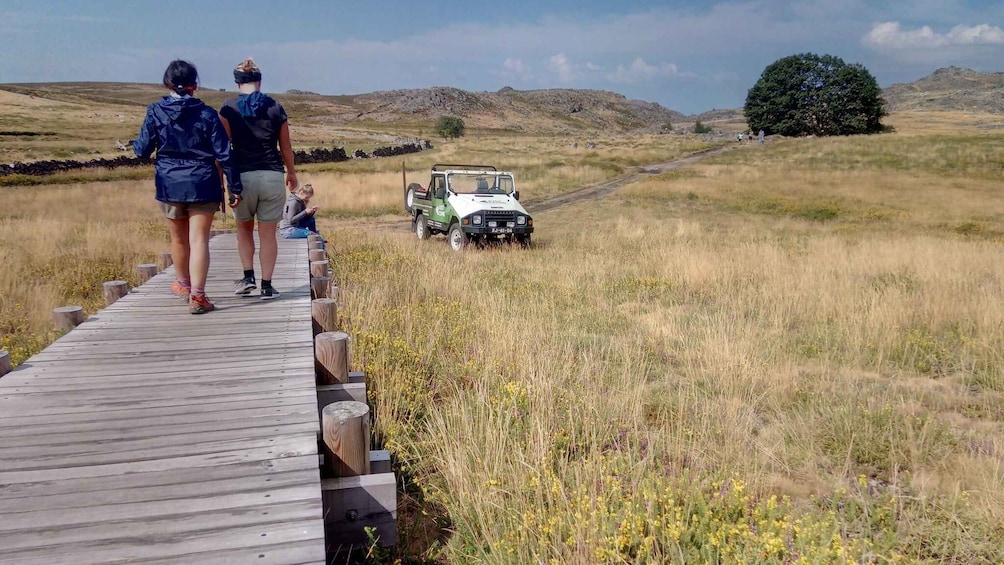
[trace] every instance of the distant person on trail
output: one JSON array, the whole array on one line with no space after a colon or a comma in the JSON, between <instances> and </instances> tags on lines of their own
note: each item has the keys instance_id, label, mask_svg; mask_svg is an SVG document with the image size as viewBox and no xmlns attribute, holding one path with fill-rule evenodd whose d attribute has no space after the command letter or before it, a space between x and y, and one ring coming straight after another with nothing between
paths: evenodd
<instances>
[{"instance_id":1,"label":"distant person on trail","mask_svg":"<svg viewBox=\"0 0 1004 565\"><path fill-rule=\"evenodd\" d=\"M222 166L229 188L231 206L241 198L242 186L230 149L229 141L216 111L194 96L198 83L197 69L190 63L177 59L170 63L163 77L163 84L171 93L148 107L145 120L133 144L135 155L148 158L156 151L155 176L156 197L169 224L172 258L177 276L171 292L187 300L191 314L201 314L214 310L216 306L206 297L205 289L209 266L209 234L214 214L221 206L223 199L223 183L218 166Z\"/></svg>"},{"instance_id":2,"label":"distant person on trail","mask_svg":"<svg viewBox=\"0 0 1004 565\"><path fill-rule=\"evenodd\" d=\"M743 133L740 132L737 136L737 141L740 143L742 143L743 137Z\"/></svg>"},{"instance_id":3,"label":"distant person on trail","mask_svg":"<svg viewBox=\"0 0 1004 565\"><path fill-rule=\"evenodd\" d=\"M319 208L315 207L307 207L314 193L311 184L305 184L297 189L287 197L284 208L283 217L279 225L279 231L283 238L290 239L304 239L313 233L317 233L315 214Z\"/></svg>"},{"instance_id":4,"label":"distant person on trail","mask_svg":"<svg viewBox=\"0 0 1004 565\"><path fill-rule=\"evenodd\" d=\"M243 197L234 209L234 216L237 223L238 249L243 269L243 277L235 282L234 295L248 296L257 287L254 270L255 243L253 237L255 218L257 218L262 272L260 298L265 301L278 297L279 293L271 284L277 256L276 226L282 218L286 192L284 185L292 192L298 187L286 113L280 104L260 90L262 73L253 60L247 59L234 68L234 78L240 94L225 101L220 111L221 120L232 142L234 156L244 189Z\"/></svg>"},{"instance_id":5,"label":"distant person on trail","mask_svg":"<svg viewBox=\"0 0 1004 565\"><path fill-rule=\"evenodd\" d=\"M760 144L764 144L765 133L763 129L760 129L758 135L758 140Z\"/></svg>"}]
</instances>

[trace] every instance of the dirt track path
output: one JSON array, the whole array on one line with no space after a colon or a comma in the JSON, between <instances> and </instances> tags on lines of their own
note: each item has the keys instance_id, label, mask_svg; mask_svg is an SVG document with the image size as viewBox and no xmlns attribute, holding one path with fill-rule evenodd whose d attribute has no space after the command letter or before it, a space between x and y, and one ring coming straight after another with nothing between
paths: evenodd
<instances>
[{"instance_id":1,"label":"dirt track path","mask_svg":"<svg viewBox=\"0 0 1004 565\"><path fill-rule=\"evenodd\" d=\"M707 157L725 152L734 148L734 145L725 145L715 148L706 150L666 163L647 165L638 167L635 172L629 173L603 183L582 188L550 199L535 203L526 205L527 212L533 213L551 210L575 202L589 201L598 199L624 186L635 182L643 178L659 174L698 162Z\"/></svg>"},{"instance_id":2,"label":"dirt track path","mask_svg":"<svg viewBox=\"0 0 1004 565\"><path fill-rule=\"evenodd\" d=\"M589 186L552 198L524 206L531 214L550 210L573 203L596 200L605 196L622 187L644 178L696 163L707 157L719 154L735 148L735 145L724 145L719 147L698 152L676 160L664 163L647 165L638 167L632 172L603 183ZM376 220L357 220L353 221L339 220L339 226L354 225L381 230L398 231L412 231L410 220L403 218L389 219L385 216Z\"/></svg>"}]
</instances>

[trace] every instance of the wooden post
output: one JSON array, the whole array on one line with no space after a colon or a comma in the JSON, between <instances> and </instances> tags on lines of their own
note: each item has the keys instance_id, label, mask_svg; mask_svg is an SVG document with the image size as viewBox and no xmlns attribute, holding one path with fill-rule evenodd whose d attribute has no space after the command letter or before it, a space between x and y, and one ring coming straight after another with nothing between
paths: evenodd
<instances>
[{"instance_id":1,"label":"wooden post","mask_svg":"<svg viewBox=\"0 0 1004 565\"><path fill-rule=\"evenodd\" d=\"M308 245L308 249L310 248L309 245L313 243L317 243L321 241L322 238L318 234L312 233L313 234L309 234L307 239Z\"/></svg>"},{"instance_id":2,"label":"wooden post","mask_svg":"<svg viewBox=\"0 0 1004 565\"><path fill-rule=\"evenodd\" d=\"M322 277L327 275L328 269L329 264L327 260L316 260L314 261L310 261L310 273L312 277Z\"/></svg>"},{"instance_id":3,"label":"wooden post","mask_svg":"<svg viewBox=\"0 0 1004 565\"><path fill-rule=\"evenodd\" d=\"M327 297L338 301L338 285L333 273L333 269L328 269L327 275L330 280L329 285L327 291Z\"/></svg>"},{"instance_id":4,"label":"wooden post","mask_svg":"<svg viewBox=\"0 0 1004 565\"><path fill-rule=\"evenodd\" d=\"M310 262L317 261L323 261L327 262L327 255L325 249L310 249L308 252Z\"/></svg>"},{"instance_id":5,"label":"wooden post","mask_svg":"<svg viewBox=\"0 0 1004 565\"><path fill-rule=\"evenodd\" d=\"M159 260L160 270L165 270L173 265L173 257L171 252L166 251L159 254Z\"/></svg>"},{"instance_id":6,"label":"wooden post","mask_svg":"<svg viewBox=\"0 0 1004 565\"><path fill-rule=\"evenodd\" d=\"M309 236L317 238L313 240L308 239L308 250L323 249L323 244L318 236Z\"/></svg>"},{"instance_id":7,"label":"wooden post","mask_svg":"<svg viewBox=\"0 0 1004 565\"><path fill-rule=\"evenodd\" d=\"M125 295L129 292L129 287L126 281L117 280L113 281L108 281L103 283L103 293L106 306L109 306Z\"/></svg>"},{"instance_id":8,"label":"wooden post","mask_svg":"<svg viewBox=\"0 0 1004 565\"><path fill-rule=\"evenodd\" d=\"M326 385L335 384L349 383L348 368L348 343L349 335L344 332L322 332L315 337L315 366L318 384Z\"/></svg>"},{"instance_id":9,"label":"wooden post","mask_svg":"<svg viewBox=\"0 0 1004 565\"><path fill-rule=\"evenodd\" d=\"M315 336L321 333L336 331L338 322L337 307L336 301L330 298L319 298L311 301L311 308L313 324L313 331Z\"/></svg>"},{"instance_id":10,"label":"wooden post","mask_svg":"<svg viewBox=\"0 0 1004 565\"><path fill-rule=\"evenodd\" d=\"M0 350L0 378L12 371L12 363L8 351L4 350Z\"/></svg>"},{"instance_id":11,"label":"wooden post","mask_svg":"<svg viewBox=\"0 0 1004 565\"><path fill-rule=\"evenodd\" d=\"M66 306L53 308L53 314L54 330L62 332L66 332L71 330L80 324L84 321L83 311L81 306Z\"/></svg>"},{"instance_id":12,"label":"wooden post","mask_svg":"<svg viewBox=\"0 0 1004 565\"><path fill-rule=\"evenodd\" d=\"M321 277L311 277L310 281L312 297L314 299L323 298L327 298L328 287L331 279L326 276Z\"/></svg>"},{"instance_id":13,"label":"wooden post","mask_svg":"<svg viewBox=\"0 0 1004 565\"><path fill-rule=\"evenodd\" d=\"M370 433L369 406L364 403L353 401L331 403L322 410L322 430L325 449L325 470L331 477L346 477L370 474Z\"/></svg>"},{"instance_id":14,"label":"wooden post","mask_svg":"<svg viewBox=\"0 0 1004 565\"><path fill-rule=\"evenodd\" d=\"M157 264L141 264L136 266L138 283L141 285L157 274Z\"/></svg>"}]
</instances>

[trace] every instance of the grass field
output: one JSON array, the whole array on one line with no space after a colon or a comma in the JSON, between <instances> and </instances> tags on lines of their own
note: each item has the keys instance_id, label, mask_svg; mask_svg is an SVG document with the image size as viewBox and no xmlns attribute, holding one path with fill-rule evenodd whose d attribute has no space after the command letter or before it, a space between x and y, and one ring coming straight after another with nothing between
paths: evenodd
<instances>
[{"instance_id":1,"label":"grass field","mask_svg":"<svg viewBox=\"0 0 1004 565\"><path fill-rule=\"evenodd\" d=\"M770 140L766 145L749 145L623 188L607 198L580 202L535 215L535 248L450 252L441 238L418 242L402 213L399 158L307 167L300 180L314 184L342 298L342 325L353 335L352 365L368 374L379 438L407 483L399 526L402 544L371 559L438 560L461 563L998 563L1004 561L1004 319L1001 252L1004 241L1004 201L998 193L1004 137L985 127L995 116L892 115L898 133L862 138ZM167 246L149 180L0 189L0 334L17 362L46 344L51 307L74 302L98 308L101 281L129 277L133 268ZM599 138L593 150L562 136L470 137L407 160L409 179L424 182L432 162L482 162L513 170L528 204L618 175L634 165L669 161L703 146L682 136Z\"/></svg>"}]
</instances>

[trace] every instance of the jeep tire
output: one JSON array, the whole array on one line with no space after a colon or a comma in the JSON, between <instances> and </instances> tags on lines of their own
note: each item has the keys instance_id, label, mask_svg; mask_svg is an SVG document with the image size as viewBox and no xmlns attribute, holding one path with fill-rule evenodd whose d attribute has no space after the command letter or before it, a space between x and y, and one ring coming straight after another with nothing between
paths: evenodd
<instances>
[{"instance_id":1,"label":"jeep tire","mask_svg":"<svg viewBox=\"0 0 1004 565\"><path fill-rule=\"evenodd\" d=\"M416 195L421 189L421 186L417 183L411 183L405 188L404 197L404 204L405 210L409 213L413 213L413 206Z\"/></svg>"},{"instance_id":2,"label":"jeep tire","mask_svg":"<svg viewBox=\"0 0 1004 565\"><path fill-rule=\"evenodd\" d=\"M429 229L427 221L421 213L420 213L415 216L414 222L415 226L415 232L419 240L425 240L431 238L431 233Z\"/></svg>"},{"instance_id":3,"label":"jeep tire","mask_svg":"<svg viewBox=\"0 0 1004 565\"><path fill-rule=\"evenodd\" d=\"M459 223L453 223L449 229L447 239L448 243L452 250L459 252L465 248L469 242L469 239L466 233L464 233Z\"/></svg>"}]
</instances>

